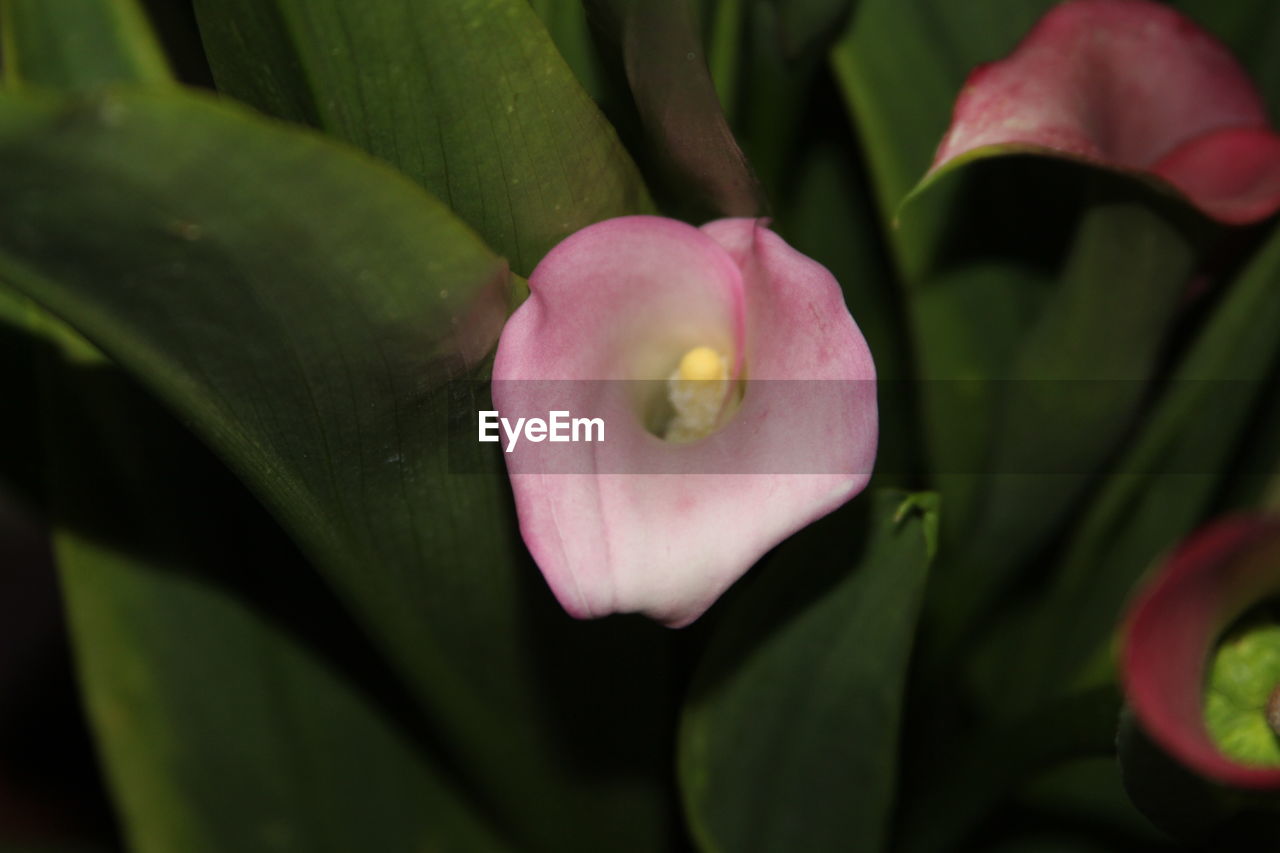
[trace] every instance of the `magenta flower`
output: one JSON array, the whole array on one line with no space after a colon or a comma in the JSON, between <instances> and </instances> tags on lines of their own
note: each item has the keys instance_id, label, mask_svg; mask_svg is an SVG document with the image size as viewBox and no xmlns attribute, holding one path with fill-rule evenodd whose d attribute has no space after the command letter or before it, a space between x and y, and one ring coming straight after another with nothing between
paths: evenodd
<instances>
[{"instance_id":1,"label":"magenta flower","mask_svg":"<svg viewBox=\"0 0 1280 853\"><path fill-rule=\"evenodd\" d=\"M1205 712L1205 694L1209 662L1225 630L1252 607L1280 593L1280 523L1272 519L1243 517L1221 521L1194 535L1162 566L1133 602L1127 621L1122 663L1126 696L1145 732L1168 753L1199 774L1232 787L1247 789L1280 789L1280 766L1251 765L1226 754L1210 734Z\"/></svg>"},{"instance_id":2,"label":"magenta flower","mask_svg":"<svg viewBox=\"0 0 1280 853\"><path fill-rule=\"evenodd\" d=\"M1112 168L1149 173L1172 185L1210 217L1239 225L1260 220L1280 209L1280 139L1269 127L1263 102L1244 71L1222 45L1185 17L1163 5L1145 0L1074 0L1051 9L1009 57L978 68L970 76L956 104L952 123L938 150L931 174L964 155L986 153L983 149L1038 152L1079 158Z\"/></svg>"},{"instance_id":3,"label":"magenta flower","mask_svg":"<svg viewBox=\"0 0 1280 853\"><path fill-rule=\"evenodd\" d=\"M865 487L874 461L877 421L873 360L834 279L825 268L794 250L756 219L725 219L697 228L665 218L638 216L605 221L579 231L551 250L530 276L530 296L503 329L494 365L493 400L500 416L511 421L558 411L601 421L602 441L518 440L506 455L523 538L560 603L574 617L589 618L616 612L640 612L674 627L691 622L773 545L847 501Z\"/></svg>"}]
</instances>

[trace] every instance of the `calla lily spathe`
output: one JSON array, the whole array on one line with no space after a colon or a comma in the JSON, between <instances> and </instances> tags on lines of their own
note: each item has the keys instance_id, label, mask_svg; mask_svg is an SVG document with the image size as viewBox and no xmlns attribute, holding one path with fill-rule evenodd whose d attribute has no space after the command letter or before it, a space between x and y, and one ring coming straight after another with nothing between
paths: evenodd
<instances>
[{"instance_id":1,"label":"calla lily spathe","mask_svg":"<svg viewBox=\"0 0 1280 853\"><path fill-rule=\"evenodd\" d=\"M1252 607L1280 594L1280 522L1266 517L1242 516L1219 520L1194 535L1171 555L1136 595L1127 615L1122 660L1125 695L1144 731L1168 753L1199 774L1231 787L1258 790L1280 790L1280 767L1250 766L1225 754L1210 735L1205 718L1206 673L1216 645L1230 625Z\"/></svg>"},{"instance_id":2,"label":"calla lily spathe","mask_svg":"<svg viewBox=\"0 0 1280 853\"><path fill-rule=\"evenodd\" d=\"M495 358L493 396L499 412L565 410L604 418L607 431L604 442L554 445L525 443L506 456L523 538L559 602L575 617L590 618L617 612L640 612L671 626L688 625L772 546L847 501L865 487L875 458L877 419L873 361L833 276L819 264L794 250L757 219L725 219L697 228L671 219L636 216L603 221L571 235L547 255L530 276L530 296L505 325ZM671 440L645 423L643 392L676 378L693 363L696 373L722 365L725 376L741 387L741 400L720 424L691 440ZM569 469L545 466L550 451L574 456Z\"/></svg>"},{"instance_id":3,"label":"calla lily spathe","mask_svg":"<svg viewBox=\"0 0 1280 853\"><path fill-rule=\"evenodd\" d=\"M1222 45L1187 18L1164 5L1146 0L1071 0L1050 10L1009 57L980 67L970 75L956 103L952 123L937 152L933 172L964 155L989 147L1055 154L1085 159L1108 167L1149 173L1172 185L1208 215L1226 223L1243 224L1260 220L1280 209L1280 137L1271 131L1262 99L1243 69Z\"/></svg>"}]
</instances>

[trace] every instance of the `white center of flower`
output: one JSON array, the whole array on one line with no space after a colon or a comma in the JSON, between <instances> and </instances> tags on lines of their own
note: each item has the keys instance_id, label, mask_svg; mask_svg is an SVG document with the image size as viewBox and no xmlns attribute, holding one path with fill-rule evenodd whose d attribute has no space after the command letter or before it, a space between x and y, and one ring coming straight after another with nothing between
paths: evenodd
<instances>
[{"instance_id":1,"label":"white center of flower","mask_svg":"<svg viewBox=\"0 0 1280 853\"><path fill-rule=\"evenodd\" d=\"M711 347L699 346L686 352L678 366L667 379L667 395L674 413L667 425L663 437L669 441L681 443L691 442L709 435L718 428L729 391L730 373L727 359Z\"/></svg>"}]
</instances>

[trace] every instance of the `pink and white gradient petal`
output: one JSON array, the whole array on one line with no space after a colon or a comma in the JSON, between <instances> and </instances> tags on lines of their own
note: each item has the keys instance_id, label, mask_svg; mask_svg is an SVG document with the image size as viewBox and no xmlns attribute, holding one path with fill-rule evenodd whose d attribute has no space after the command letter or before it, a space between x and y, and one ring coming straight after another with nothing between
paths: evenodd
<instances>
[{"instance_id":1,"label":"pink and white gradient petal","mask_svg":"<svg viewBox=\"0 0 1280 853\"><path fill-rule=\"evenodd\" d=\"M676 628L694 621L768 550L794 532L838 507L865 487L874 461L877 427L873 362L832 275L753 219L720 220L700 229L668 219L638 216L600 222L573 235L547 255L530 277L530 297L504 328L494 366L494 401L499 411L547 411L552 408L603 416L609 431L605 443L561 445L554 452L579 454L569 473L550 473L544 466L548 445L527 445L506 456L523 537L555 595L570 614L585 619L617 612L640 612ZM728 356L748 377L741 405L721 429L691 444L673 444L646 430L633 399L615 390L621 383L590 380L664 379L685 350L709 345Z\"/></svg>"}]
</instances>

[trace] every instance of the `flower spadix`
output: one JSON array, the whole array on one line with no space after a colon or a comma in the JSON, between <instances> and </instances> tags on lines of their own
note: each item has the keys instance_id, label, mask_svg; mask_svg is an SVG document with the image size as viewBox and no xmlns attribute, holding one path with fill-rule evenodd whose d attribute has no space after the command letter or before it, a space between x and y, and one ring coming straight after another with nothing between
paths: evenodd
<instances>
[{"instance_id":1,"label":"flower spadix","mask_svg":"<svg viewBox=\"0 0 1280 853\"><path fill-rule=\"evenodd\" d=\"M697 228L667 218L636 216L604 221L573 234L548 254L530 276L530 296L504 327L494 364L493 403L505 417L560 411L604 421L603 442L523 442L506 457L524 540L559 601L570 614L584 619L619 612L641 612L674 627L690 623L774 544L847 501L866 485L874 461L877 425L873 360L832 276L824 267L797 252L756 219L725 219Z\"/></svg>"},{"instance_id":2,"label":"flower spadix","mask_svg":"<svg viewBox=\"0 0 1280 853\"><path fill-rule=\"evenodd\" d=\"M717 430L722 420L731 413L732 393L732 379L727 358L709 346L697 346L686 352L667 381L667 397L672 409L672 414L663 431L663 437L669 441L693 441L707 436Z\"/></svg>"}]
</instances>

